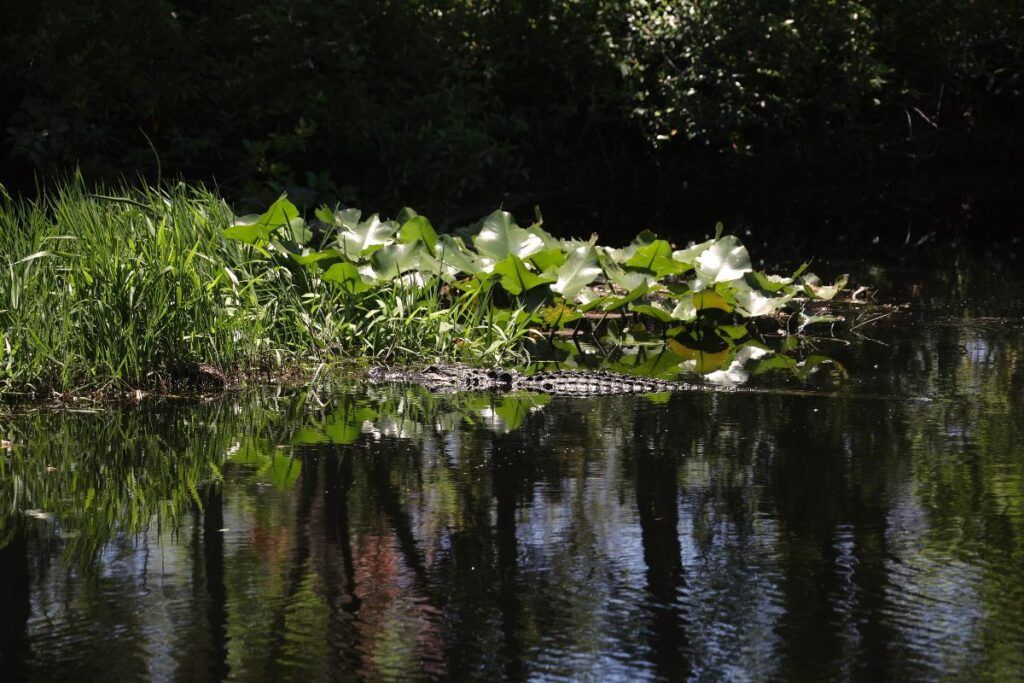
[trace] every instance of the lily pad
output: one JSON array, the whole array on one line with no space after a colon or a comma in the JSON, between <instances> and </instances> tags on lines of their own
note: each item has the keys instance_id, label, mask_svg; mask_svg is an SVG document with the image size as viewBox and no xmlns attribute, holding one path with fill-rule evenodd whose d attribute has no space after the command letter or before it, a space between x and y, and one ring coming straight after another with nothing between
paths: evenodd
<instances>
[{"instance_id":1,"label":"lily pad","mask_svg":"<svg viewBox=\"0 0 1024 683\"><path fill-rule=\"evenodd\" d=\"M438 237L436 232L428 220L423 216L418 215L411 218L402 225L399 235L402 242L411 243L418 240L423 242L432 255L436 253L435 250L438 241Z\"/></svg>"},{"instance_id":2,"label":"lily pad","mask_svg":"<svg viewBox=\"0 0 1024 683\"><path fill-rule=\"evenodd\" d=\"M287 198L287 194L282 194L280 198L273 203L263 215L250 215L236 219L224 232L225 237L250 244L269 241L271 235L274 231L283 226L290 226L292 220L300 217L297 209Z\"/></svg>"},{"instance_id":3,"label":"lily pad","mask_svg":"<svg viewBox=\"0 0 1024 683\"><path fill-rule=\"evenodd\" d=\"M518 295L523 292L539 285L555 281L555 277L547 274L538 274L531 272L523 261L513 253L494 265L493 272L501 276L501 284L511 295Z\"/></svg>"},{"instance_id":4,"label":"lily pad","mask_svg":"<svg viewBox=\"0 0 1024 683\"><path fill-rule=\"evenodd\" d=\"M728 235L715 241L715 243L697 256L695 264L697 274L704 283L710 285L721 282L728 282L742 277L747 272L752 270L749 254L738 238Z\"/></svg>"},{"instance_id":5,"label":"lily pad","mask_svg":"<svg viewBox=\"0 0 1024 683\"><path fill-rule=\"evenodd\" d=\"M598 262L598 257L593 245L588 243L573 250L563 265L559 268L557 281L551 286L552 290L563 295L567 299L572 300L583 287L591 283L602 273L602 269Z\"/></svg>"},{"instance_id":6,"label":"lily pad","mask_svg":"<svg viewBox=\"0 0 1024 683\"><path fill-rule=\"evenodd\" d=\"M383 222L375 214L368 219L354 226L349 226L339 234L338 239L341 250L351 259L356 259L369 253L375 249L392 243L396 229L393 223Z\"/></svg>"},{"instance_id":7,"label":"lily pad","mask_svg":"<svg viewBox=\"0 0 1024 683\"><path fill-rule=\"evenodd\" d=\"M510 213L498 210L492 213L484 221L480 231L473 240L478 252L499 261L513 254L521 260L545 248L544 242L540 237L516 225Z\"/></svg>"}]
</instances>

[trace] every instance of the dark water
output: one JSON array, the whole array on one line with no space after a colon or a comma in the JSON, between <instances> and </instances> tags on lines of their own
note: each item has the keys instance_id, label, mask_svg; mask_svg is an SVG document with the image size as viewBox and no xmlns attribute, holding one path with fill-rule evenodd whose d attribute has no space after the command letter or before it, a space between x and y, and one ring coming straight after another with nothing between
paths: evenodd
<instances>
[{"instance_id":1,"label":"dark water","mask_svg":"<svg viewBox=\"0 0 1024 683\"><path fill-rule=\"evenodd\" d=\"M3 679L339 679L444 678L826 680L831 679L1024 680L1024 313L1019 292L985 269L945 277L861 275L914 309L846 331L841 341L807 339L795 356L739 354L719 372L770 390L759 394L692 394L578 399L488 395L436 396L412 389L344 387L245 394L205 403L163 402L93 413L33 413L0 422L0 436L14 445L0 451L0 666Z\"/></svg>"}]
</instances>

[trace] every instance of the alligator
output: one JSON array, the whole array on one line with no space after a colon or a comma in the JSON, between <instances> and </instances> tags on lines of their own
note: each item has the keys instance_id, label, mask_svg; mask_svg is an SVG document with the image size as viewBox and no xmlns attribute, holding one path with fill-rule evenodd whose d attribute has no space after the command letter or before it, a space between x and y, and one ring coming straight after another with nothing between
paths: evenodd
<instances>
[{"instance_id":1,"label":"alligator","mask_svg":"<svg viewBox=\"0 0 1024 683\"><path fill-rule=\"evenodd\" d=\"M648 378L597 370L544 371L529 375L505 368L479 368L458 364L434 364L419 370L408 370L373 367L366 376L371 383L397 383L423 385L431 391L446 392L471 391L530 391L555 395L574 396L593 396L691 391L741 391L743 387L727 387Z\"/></svg>"}]
</instances>

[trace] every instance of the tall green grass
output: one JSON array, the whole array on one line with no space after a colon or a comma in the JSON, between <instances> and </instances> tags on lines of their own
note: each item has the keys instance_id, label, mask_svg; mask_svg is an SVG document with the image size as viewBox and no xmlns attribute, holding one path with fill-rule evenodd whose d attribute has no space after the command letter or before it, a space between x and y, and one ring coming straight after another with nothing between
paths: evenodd
<instances>
[{"instance_id":1,"label":"tall green grass","mask_svg":"<svg viewBox=\"0 0 1024 683\"><path fill-rule=\"evenodd\" d=\"M213 192L180 184L159 189L123 187L88 190L76 179L32 202L11 198L0 186L0 396L8 400L46 398L54 392L62 394L160 388L173 383L176 368L187 363L210 363L230 372L320 363L345 356L406 357L449 357L460 355L502 361L515 352L526 329L509 319L500 324L491 319L486 302L465 295L453 299L439 287L415 288L396 283L357 295L345 294L222 235L234 214Z\"/></svg>"}]
</instances>

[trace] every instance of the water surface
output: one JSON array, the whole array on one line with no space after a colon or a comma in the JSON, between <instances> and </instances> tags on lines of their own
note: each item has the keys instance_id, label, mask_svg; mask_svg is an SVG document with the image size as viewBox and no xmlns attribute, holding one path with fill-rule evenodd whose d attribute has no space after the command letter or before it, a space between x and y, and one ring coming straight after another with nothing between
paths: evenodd
<instances>
[{"instance_id":1,"label":"water surface","mask_svg":"<svg viewBox=\"0 0 1024 683\"><path fill-rule=\"evenodd\" d=\"M769 391L755 394L706 393L581 399L481 394L439 396L411 388L340 385L320 390L256 391L205 402L158 401L101 412L36 412L0 422L0 436L14 444L0 453L0 666L7 680L527 678L552 679L798 679L1021 680L1024 670L1024 317L1016 292L993 297L989 275L937 280L911 273L881 283L890 297L913 302L913 309L858 328L841 341L811 340L800 358L827 357L815 372L753 372L774 353L726 369Z\"/></svg>"}]
</instances>

